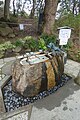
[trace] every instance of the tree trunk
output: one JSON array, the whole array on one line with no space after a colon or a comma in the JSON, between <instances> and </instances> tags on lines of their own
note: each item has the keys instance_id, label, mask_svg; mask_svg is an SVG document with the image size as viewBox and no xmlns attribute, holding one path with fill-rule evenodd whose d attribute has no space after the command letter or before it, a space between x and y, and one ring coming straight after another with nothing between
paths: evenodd
<instances>
[{"instance_id":1,"label":"tree trunk","mask_svg":"<svg viewBox=\"0 0 80 120\"><path fill-rule=\"evenodd\" d=\"M74 15L75 7L75 2L77 1L73 0L73 8L72 12Z\"/></svg>"},{"instance_id":2,"label":"tree trunk","mask_svg":"<svg viewBox=\"0 0 80 120\"><path fill-rule=\"evenodd\" d=\"M79 1L79 14L80 12L80 0Z\"/></svg>"},{"instance_id":3,"label":"tree trunk","mask_svg":"<svg viewBox=\"0 0 80 120\"><path fill-rule=\"evenodd\" d=\"M9 18L9 12L10 0L5 0L4 9L4 17L7 21Z\"/></svg>"},{"instance_id":4,"label":"tree trunk","mask_svg":"<svg viewBox=\"0 0 80 120\"><path fill-rule=\"evenodd\" d=\"M36 0L33 0L33 6L30 14L30 18L34 18L35 10L35 8Z\"/></svg>"},{"instance_id":5,"label":"tree trunk","mask_svg":"<svg viewBox=\"0 0 80 120\"><path fill-rule=\"evenodd\" d=\"M58 0L45 0L45 4L44 13L44 22L43 33L50 35L53 34L53 27L55 20L55 16L57 8L57 4Z\"/></svg>"},{"instance_id":6,"label":"tree trunk","mask_svg":"<svg viewBox=\"0 0 80 120\"><path fill-rule=\"evenodd\" d=\"M13 0L13 14L15 17L16 12L15 14L16 11L15 6L15 0Z\"/></svg>"}]
</instances>

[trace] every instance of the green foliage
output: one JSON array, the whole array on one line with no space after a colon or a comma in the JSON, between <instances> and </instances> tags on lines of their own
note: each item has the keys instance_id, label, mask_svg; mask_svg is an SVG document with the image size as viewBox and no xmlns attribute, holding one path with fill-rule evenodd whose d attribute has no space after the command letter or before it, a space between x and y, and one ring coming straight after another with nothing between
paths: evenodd
<instances>
[{"instance_id":1,"label":"green foliage","mask_svg":"<svg viewBox=\"0 0 80 120\"><path fill-rule=\"evenodd\" d=\"M32 51L36 51L40 49L46 50L47 48L45 42L43 38L39 38L39 40L37 40L31 36L27 36L23 39L25 42L24 47L28 49L31 49Z\"/></svg>"},{"instance_id":2,"label":"green foliage","mask_svg":"<svg viewBox=\"0 0 80 120\"><path fill-rule=\"evenodd\" d=\"M38 50L38 42L34 39L33 38L30 42L29 46L32 51L34 51Z\"/></svg>"},{"instance_id":3,"label":"green foliage","mask_svg":"<svg viewBox=\"0 0 80 120\"><path fill-rule=\"evenodd\" d=\"M23 43L22 39L19 39L15 41L14 45L17 47L22 47L24 45L24 41Z\"/></svg>"},{"instance_id":4,"label":"green foliage","mask_svg":"<svg viewBox=\"0 0 80 120\"><path fill-rule=\"evenodd\" d=\"M80 22L80 14L76 16L75 16L72 14L66 14L68 15L64 16L58 20L57 21L56 23L60 26L63 26L61 25L66 26L74 27L79 26Z\"/></svg>"},{"instance_id":5,"label":"green foliage","mask_svg":"<svg viewBox=\"0 0 80 120\"><path fill-rule=\"evenodd\" d=\"M4 51L5 49L4 44L0 44L0 51Z\"/></svg>"},{"instance_id":6,"label":"green foliage","mask_svg":"<svg viewBox=\"0 0 80 120\"><path fill-rule=\"evenodd\" d=\"M3 57L5 52L4 51L0 51L0 58L2 58Z\"/></svg>"},{"instance_id":7,"label":"green foliage","mask_svg":"<svg viewBox=\"0 0 80 120\"><path fill-rule=\"evenodd\" d=\"M4 50L15 48L15 46L9 41L5 42L4 44L0 44L0 51L6 51Z\"/></svg>"},{"instance_id":8,"label":"green foliage","mask_svg":"<svg viewBox=\"0 0 80 120\"><path fill-rule=\"evenodd\" d=\"M64 46L64 49L67 51L69 51L72 46L73 46L73 42L72 41L68 41L67 45Z\"/></svg>"},{"instance_id":9,"label":"green foliage","mask_svg":"<svg viewBox=\"0 0 80 120\"><path fill-rule=\"evenodd\" d=\"M12 49L16 47L9 41L5 42L4 44L0 44L0 58L2 58L4 56L5 50Z\"/></svg>"},{"instance_id":10,"label":"green foliage","mask_svg":"<svg viewBox=\"0 0 80 120\"><path fill-rule=\"evenodd\" d=\"M33 37L31 36L27 36L22 40L27 41L29 41L33 39Z\"/></svg>"},{"instance_id":11,"label":"green foliage","mask_svg":"<svg viewBox=\"0 0 80 120\"><path fill-rule=\"evenodd\" d=\"M54 24L54 29L57 29L58 27L67 26L74 28L74 32L75 34L79 34L79 30L80 28L79 29L80 23L80 14L76 16L74 16L74 15L70 13L71 14L66 14L68 15L64 16L56 21L55 26Z\"/></svg>"},{"instance_id":12,"label":"green foliage","mask_svg":"<svg viewBox=\"0 0 80 120\"><path fill-rule=\"evenodd\" d=\"M27 36L23 39L25 42L24 47L28 49L31 49L33 51L38 50L38 41L34 38L31 36Z\"/></svg>"},{"instance_id":13,"label":"green foliage","mask_svg":"<svg viewBox=\"0 0 80 120\"><path fill-rule=\"evenodd\" d=\"M46 50L47 48L45 42L43 38L40 38L39 41L39 49Z\"/></svg>"},{"instance_id":14,"label":"green foliage","mask_svg":"<svg viewBox=\"0 0 80 120\"><path fill-rule=\"evenodd\" d=\"M4 48L7 49L15 48L15 46L9 41L8 41L4 43Z\"/></svg>"},{"instance_id":15,"label":"green foliage","mask_svg":"<svg viewBox=\"0 0 80 120\"><path fill-rule=\"evenodd\" d=\"M76 57L80 63L80 49L76 55Z\"/></svg>"},{"instance_id":16,"label":"green foliage","mask_svg":"<svg viewBox=\"0 0 80 120\"><path fill-rule=\"evenodd\" d=\"M50 43L55 43L56 41L56 36L54 35L47 35L43 34L42 36L41 34L41 38L43 38L45 42L46 46L47 45Z\"/></svg>"}]
</instances>

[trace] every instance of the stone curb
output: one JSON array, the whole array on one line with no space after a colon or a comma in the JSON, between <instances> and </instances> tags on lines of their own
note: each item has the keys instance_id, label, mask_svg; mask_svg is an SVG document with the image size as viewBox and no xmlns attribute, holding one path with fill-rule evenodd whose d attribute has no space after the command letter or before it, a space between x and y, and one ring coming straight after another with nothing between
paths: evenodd
<instances>
[{"instance_id":1,"label":"stone curb","mask_svg":"<svg viewBox=\"0 0 80 120\"><path fill-rule=\"evenodd\" d=\"M28 114L28 117L27 120L30 120L30 115L31 115L32 108L33 104L28 105L18 108L18 109L10 112L6 112L6 110L5 110L5 105L4 106L3 95L2 95L2 88L5 86L6 83L11 79L11 76L7 75L5 78L0 81L0 120L8 120L8 119L10 120L10 119L12 119L12 117L14 117L15 116L16 117L16 116L19 117L20 116L20 114L24 114L24 111L25 113ZM9 118L11 118L9 119ZM18 120L18 119L17 120Z\"/></svg>"},{"instance_id":2,"label":"stone curb","mask_svg":"<svg viewBox=\"0 0 80 120\"><path fill-rule=\"evenodd\" d=\"M10 76L6 76L4 79L0 80L0 113L2 113L6 112L4 102L3 100L2 89L7 82L9 80Z\"/></svg>"},{"instance_id":3,"label":"stone curb","mask_svg":"<svg viewBox=\"0 0 80 120\"><path fill-rule=\"evenodd\" d=\"M9 112L5 112L1 114L0 115L0 120L9 120L7 119L11 120L15 115L16 119L16 120L20 120L16 118L19 118L20 114L23 114L24 112L28 114L29 115L25 117L28 119L25 120L30 120L30 119L32 108L33 105L29 105L19 108L16 110ZM29 118L27 118L27 117L28 117ZM21 118L21 120L22 120L22 119Z\"/></svg>"}]
</instances>

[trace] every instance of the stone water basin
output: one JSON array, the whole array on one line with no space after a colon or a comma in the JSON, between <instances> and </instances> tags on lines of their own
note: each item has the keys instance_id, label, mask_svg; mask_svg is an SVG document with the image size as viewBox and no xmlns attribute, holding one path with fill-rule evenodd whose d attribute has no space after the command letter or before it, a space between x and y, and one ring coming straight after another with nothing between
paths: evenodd
<instances>
[{"instance_id":1,"label":"stone water basin","mask_svg":"<svg viewBox=\"0 0 80 120\"><path fill-rule=\"evenodd\" d=\"M46 54L48 55L44 54L34 55L32 56L16 60L12 67L12 87L14 91L20 94L25 97L32 97L43 91L48 90L61 83L61 77L64 71L63 55L59 52L55 57L52 53Z\"/></svg>"}]
</instances>

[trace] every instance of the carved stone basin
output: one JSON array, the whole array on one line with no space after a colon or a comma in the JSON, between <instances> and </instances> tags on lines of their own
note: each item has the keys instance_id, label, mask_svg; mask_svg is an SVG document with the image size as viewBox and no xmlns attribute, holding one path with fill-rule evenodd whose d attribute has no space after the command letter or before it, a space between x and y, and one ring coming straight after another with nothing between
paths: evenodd
<instances>
[{"instance_id":1,"label":"carved stone basin","mask_svg":"<svg viewBox=\"0 0 80 120\"><path fill-rule=\"evenodd\" d=\"M43 54L38 55L34 55L28 58L27 57L25 58L16 60L12 67L12 86L14 91L19 93L25 97L31 97L36 95L40 92L45 91L43 90L48 90L56 85L60 84L61 82L61 77L64 71L63 55L60 53L56 54L56 56L54 56L51 52L49 55Z\"/></svg>"}]
</instances>

